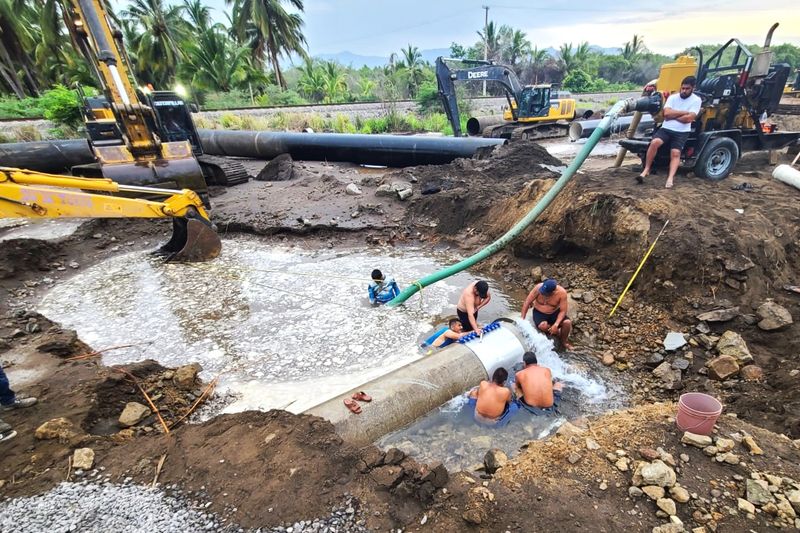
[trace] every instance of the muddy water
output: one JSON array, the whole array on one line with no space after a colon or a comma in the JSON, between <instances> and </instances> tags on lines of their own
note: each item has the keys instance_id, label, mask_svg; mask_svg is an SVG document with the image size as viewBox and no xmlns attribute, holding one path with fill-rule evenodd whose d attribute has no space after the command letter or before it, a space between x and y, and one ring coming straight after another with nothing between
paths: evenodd
<instances>
[{"instance_id":1,"label":"muddy water","mask_svg":"<svg viewBox=\"0 0 800 533\"><path fill-rule=\"evenodd\" d=\"M450 469L471 469L481 464L483 456L489 449L499 448L511 456L516 455L521 446L530 440L545 438L554 432L564 421L582 416L601 413L609 409L622 407L626 399L621 386L614 382L611 374L595 361L588 361L579 355L559 355L553 348L553 342L544 335L534 330L530 323L517 320L518 325L527 339L528 349L535 351L540 364L551 369L553 376L564 384L562 399L556 412L543 415L534 415L522 409L512 413L499 427L488 427L475 422L473 404L469 402L466 393L453 399L408 427L386 436L377 443L383 448L396 447L424 462L441 461ZM513 388L513 370L509 369L511 374L509 385Z\"/></svg>"},{"instance_id":2,"label":"muddy water","mask_svg":"<svg viewBox=\"0 0 800 533\"><path fill-rule=\"evenodd\" d=\"M104 364L118 364L152 358L169 367L199 361L206 381L220 375L219 392L230 392L237 400L223 409L228 412L250 409L284 408L297 413L419 357L418 339L429 333L442 317L453 314L461 288L476 278L466 272L427 288L397 311L369 305L366 288L372 268L379 268L397 279L401 287L461 257L410 248L384 252L352 250L315 250L267 245L253 238L225 239L221 257L206 264L164 264L141 251L115 257L88 269L55 287L43 300L38 311L78 332L81 338L97 349L134 344L130 347L110 350L102 355ZM507 313L510 303L491 279L493 300L480 314L488 319Z\"/></svg>"}]
</instances>

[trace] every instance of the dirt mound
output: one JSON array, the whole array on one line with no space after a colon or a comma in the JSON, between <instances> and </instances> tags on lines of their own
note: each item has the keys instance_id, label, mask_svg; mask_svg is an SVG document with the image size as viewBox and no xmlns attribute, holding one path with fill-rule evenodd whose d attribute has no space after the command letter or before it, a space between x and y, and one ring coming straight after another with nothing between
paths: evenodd
<instances>
[{"instance_id":1,"label":"dirt mound","mask_svg":"<svg viewBox=\"0 0 800 533\"><path fill-rule=\"evenodd\" d=\"M439 232L447 234L459 233L476 224L485 224L490 207L499 199L513 195L527 182L535 178L552 179L559 177L557 173L541 165L560 166L561 162L550 154L540 145L531 141L517 141L495 148L487 158L459 159L447 165L414 167L395 173L400 178L410 175L419 182L423 196L414 200L407 211L411 218L421 217L432 220ZM385 181L391 181L393 175L388 175Z\"/></svg>"},{"instance_id":2,"label":"dirt mound","mask_svg":"<svg viewBox=\"0 0 800 533\"><path fill-rule=\"evenodd\" d=\"M3 253L0 257L0 279L12 278L20 274L32 271L47 271L51 262L63 252L63 247L59 244L46 241L27 239L11 239L2 243Z\"/></svg>"},{"instance_id":3,"label":"dirt mound","mask_svg":"<svg viewBox=\"0 0 800 533\"><path fill-rule=\"evenodd\" d=\"M250 412L219 416L203 424L186 426L171 434L136 440L110 450L99 462L114 477L131 477L143 483L152 482L159 459L166 454L159 480L165 484L177 483L182 487L214 502L210 509L245 527L273 526L326 515L331 508L352 494L368 505L372 513L368 519L374 526L384 528L390 524L403 523L421 511L423 502L433 501L436 490L447 483L447 473L441 468L432 470L418 464L397 450L384 453L371 446L359 450L343 442L329 422L310 416L298 416L282 411Z\"/></svg>"}]
</instances>

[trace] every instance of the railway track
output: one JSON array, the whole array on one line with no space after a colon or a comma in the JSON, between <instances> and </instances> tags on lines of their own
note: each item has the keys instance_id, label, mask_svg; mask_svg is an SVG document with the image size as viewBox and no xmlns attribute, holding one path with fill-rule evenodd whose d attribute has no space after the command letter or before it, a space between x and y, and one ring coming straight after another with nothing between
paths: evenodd
<instances>
[{"instance_id":1,"label":"railway track","mask_svg":"<svg viewBox=\"0 0 800 533\"><path fill-rule=\"evenodd\" d=\"M390 102L364 102L321 104L304 104L284 106L268 106L232 107L220 109L204 109L200 111L200 116L205 113L248 112L252 113L261 111L266 112L313 112L317 111L324 113L333 110L346 113L348 109L368 109L373 108L377 110L389 106L412 106L416 104L416 100L398 100ZM581 100L606 100L614 98L622 98L640 95L639 91L615 91L607 92L573 94L575 98ZM480 96L470 99L477 104L486 103L492 100L496 100L501 103L506 102L505 97L499 96ZM44 117L29 117L27 118L0 118L0 123L9 122L30 122L44 120Z\"/></svg>"}]
</instances>

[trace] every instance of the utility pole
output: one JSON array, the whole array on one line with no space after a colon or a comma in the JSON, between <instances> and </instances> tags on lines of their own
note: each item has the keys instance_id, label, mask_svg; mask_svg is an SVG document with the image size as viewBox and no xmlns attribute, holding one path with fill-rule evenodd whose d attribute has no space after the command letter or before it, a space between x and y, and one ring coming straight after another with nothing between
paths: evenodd
<instances>
[{"instance_id":1,"label":"utility pole","mask_svg":"<svg viewBox=\"0 0 800 533\"><path fill-rule=\"evenodd\" d=\"M488 26L488 16L489 6L483 5L482 7L485 11L484 37L484 60L488 60L488 36L487 32ZM486 96L486 79L483 82L483 96Z\"/></svg>"}]
</instances>

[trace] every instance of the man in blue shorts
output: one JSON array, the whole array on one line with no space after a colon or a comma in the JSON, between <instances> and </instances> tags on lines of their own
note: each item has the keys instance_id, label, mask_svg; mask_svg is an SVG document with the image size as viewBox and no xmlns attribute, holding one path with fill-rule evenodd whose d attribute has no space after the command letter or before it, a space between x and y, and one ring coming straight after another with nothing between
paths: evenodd
<instances>
[{"instance_id":1,"label":"man in blue shorts","mask_svg":"<svg viewBox=\"0 0 800 533\"><path fill-rule=\"evenodd\" d=\"M542 332L558 337L564 349L572 351L573 347L568 341L572 327L572 323L568 316L568 292L553 279L546 279L545 281L536 285L530 292L523 305L521 312L522 320L526 318L529 309L533 308L533 325Z\"/></svg>"},{"instance_id":2,"label":"man in blue shorts","mask_svg":"<svg viewBox=\"0 0 800 533\"><path fill-rule=\"evenodd\" d=\"M680 92L668 97L664 106L664 121L660 128L654 134L646 154L644 167L642 173L635 179L641 184L651 171L651 167L658 151L662 145L667 144L670 154L669 172L665 186L667 188L672 188L673 180L680 163L681 153L690 134L692 125L701 109L702 99L693 93L697 79L693 76L687 76L681 83Z\"/></svg>"}]
</instances>

